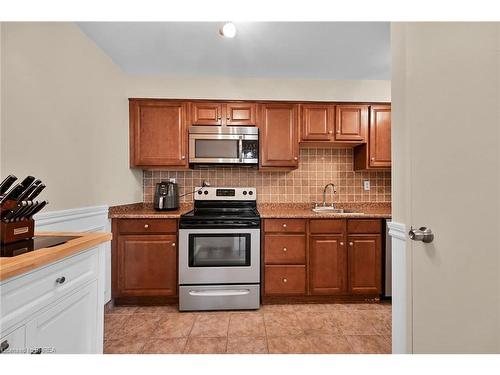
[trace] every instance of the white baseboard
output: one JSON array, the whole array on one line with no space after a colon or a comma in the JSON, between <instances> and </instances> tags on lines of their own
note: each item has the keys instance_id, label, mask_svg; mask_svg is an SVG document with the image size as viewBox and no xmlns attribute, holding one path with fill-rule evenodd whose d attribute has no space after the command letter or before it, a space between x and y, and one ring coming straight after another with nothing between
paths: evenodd
<instances>
[{"instance_id":1,"label":"white baseboard","mask_svg":"<svg viewBox=\"0 0 500 375\"><path fill-rule=\"evenodd\" d=\"M64 210L59 211L45 212L35 215L35 231L88 232L98 232L102 231L107 232L111 232L111 224L108 218L108 206L93 206L87 207ZM111 301L111 245L109 241L101 245L105 251L105 271L104 303Z\"/></svg>"},{"instance_id":2,"label":"white baseboard","mask_svg":"<svg viewBox=\"0 0 500 375\"><path fill-rule=\"evenodd\" d=\"M411 315L410 307L408 303L409 299L408 278L407 271L408 253L406 248L407 244L407 233L405 224L394 222L389 222L388 224L392 245L392 350L393 354L406 354L412 352L411 345L411 335L409 318Z\"/></svg>"}]
</instances>

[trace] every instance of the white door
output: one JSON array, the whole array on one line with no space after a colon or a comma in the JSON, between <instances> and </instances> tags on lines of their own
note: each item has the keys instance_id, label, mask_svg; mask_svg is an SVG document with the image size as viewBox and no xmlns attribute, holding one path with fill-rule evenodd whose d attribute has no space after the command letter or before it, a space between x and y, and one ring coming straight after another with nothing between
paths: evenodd
<instances>
[{"instance_id":1,"label":"white door","mask_svg":"<svg viewBox=\"0 0 500 375\"><path fill-rule=\"evenodd\" d=\"M393 24L393 38L400 41L392 47L402 49L393 53L393 109L401 111L393 125L405 128L393 141L406 143L406 147L397 147L400 153L394 156L401 161L395 168L407 168L407 174L402 178L396 169L395 196L403 200L397 204L401 221L405 217L407 227L428 226L436 237L430 244L408 240L407 245L411 272L410 279L411 308L407 316L411 323L413 353L485 353L500 352L500 217L500 169L499 30L498 24L446 23Z\"/></svg>"},{"instance_id":2,"label":"white door","mask_svg":"<svg viewBox=\"0 0 500 375\"><path fill-rule=\"evenodd\" d=\"M98 289L96 280L60 301L46 311L41 313L34 319L27 324L27 345L31 352L35 354L51 353L64 354L91 354L97 352L97 324L98 320L97 295Z\"/></svg>"}]
</instances>

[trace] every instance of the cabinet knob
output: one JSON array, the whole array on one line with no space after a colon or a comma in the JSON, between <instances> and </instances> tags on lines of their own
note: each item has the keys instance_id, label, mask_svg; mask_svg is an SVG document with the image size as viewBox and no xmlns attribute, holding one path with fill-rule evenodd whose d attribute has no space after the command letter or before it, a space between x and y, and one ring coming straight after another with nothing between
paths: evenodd
<instances>
[{"instance_id":1,"label":"cabinet knob","mask_svg":"<svg viewBox=\"0 0 500 375\"><path fill-rule=\"evenodd\" d=\"M349 242L349 246L353 246L353 242Z\"/></svg>"},{"instance_id":2,"label":"cabinet knob","mask_svg":"<svg viewBox=\"0 0 500 375\"><path fill-rule=\"evenodd\" d=\"M6 341L1 342L0 347L0 354L4 352L9 348L10 344L9 345L8 340L4 340Z\"/></svg>"},{"instance_id":3,"label":"cabinet knob","mask_svg":"<svg viewBox=\"0 0 500 375\"><path fill-rule=\"evenodd\" d=\"M285 246L283 249L283 252L287 252L287 248Z\"/></svg>"},{"instance_id":4,"label":"cabinet knob","mask_svg":"<svg viewBox=\"0 0 500 375\"><path fill-rule=\"evenodd\" d=\"M340 130L341 129L337 130L337 134L340 134Z\"/></svg>"},{"instance_id":5,"label":"cabinet knob","mask_svg":"<svg viewBox=\"0 0 500 375\"><path fill-rule=\"evenodd\" d=\"M149 228L149 224L145 224L144 227L145 229Z\"/></svg>"},{"instance_id":6,"label":"cabinet knob","mask_svg":"<svg viewBox=\"0 0 500 375\"><path fill-rule=\"evenodd\" d=\"M286 228L287 226L287 224L285 223L281 225L283 226L281 227Z\"/></svg>"},{"instance_id":7,"label":"cabinet knob","mask_svg":"<svg viewBox=\"0 0 500 375\"><path fill-rule=\"evenodd\" d=\"M343 246L344 244L344 242L340 242L340 245Z\"/></svg>"},{"instance_id":8,"label":"cabinet knob","mask_svg":"<svg viewBox=\"0 0 500 375\"><path fill-rule=\"evenodd\" d=\"M173 244L172 242L172 247L175 247L176 245L175 241Z\"/></svg>"},{"instance_id":9,"label":"cabinet knob","mask_svg":"<svg viewBox=\"0 0 500 375\"><path fill-rule=\"evenodd\" d=\"M298 157L294 157L294 160L298 160Z\"/></svg>"},{"instance_id":10,"label":"cabinet knob","mask_svg":"<svg viewBox=\"0 0 500 375\"><path fill-rule=\"evenodd\" d=\"M60 277L56 279L56 283L61 284L63 284L66 280L67 279L63 276L61 277Z\"/></svg>"},{"instance_id":11,"label":"cabinet knob","mask_svg":"<svg viewBox=\"0 0 500 375\"><path fill-rule=\"evenodd\" d=\"M181 159L184 160L185 158L185 156L181 156Z\"/></svg>"},{"instance_id":12,"label":"cabinet knob","mask_svg":"<svg viewBox=\"0 0 500 375\"><path fill-rule=\"evenodd\" d=\"M287 283L288 282L287 278L284 278L282 279L283 283Z\"/></svg>"},{"instance_id":13,"label":"cabinet knob","mask_svg":"<svg viewBox=\"0 0 500 375\"><path fill-rule=\"evenodd\" d=\"M371 157L371 160L374 161L375 159L375 157Z\"/></svg>"}]
</instances>

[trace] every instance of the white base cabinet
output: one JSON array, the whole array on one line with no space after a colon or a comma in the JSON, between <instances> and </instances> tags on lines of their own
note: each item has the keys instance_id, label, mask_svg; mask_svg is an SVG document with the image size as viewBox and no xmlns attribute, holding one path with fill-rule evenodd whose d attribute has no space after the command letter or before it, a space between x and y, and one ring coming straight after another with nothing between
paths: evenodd
<instances>
[{"instance_id":1,"label":"white base cabinet","mask_svg":"<svg viewBox=\"0 0 500 375\"><path fill-rule=\"evenodd\" d=\"M0 350L1 354L14 353L43 354L47 353L68 354L89 354L102 353L103 345L104 286L105 282L104 268L105 256L103 247L96 247L37 270L5 281L0 284L0 312ZM61 284L61 277L66 280ZM32 293L27 293L30 288Z\"/></svg>"}]
</instances>

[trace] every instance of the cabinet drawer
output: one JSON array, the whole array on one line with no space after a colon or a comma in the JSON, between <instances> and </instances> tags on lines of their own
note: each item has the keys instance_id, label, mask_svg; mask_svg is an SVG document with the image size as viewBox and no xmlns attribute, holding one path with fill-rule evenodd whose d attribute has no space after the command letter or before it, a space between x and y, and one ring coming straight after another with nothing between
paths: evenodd
<instances>
[{"instance_id":1,"label":"cabinet drawer","mask_svg":"<svg viewBox=\"0 0 500 375\"><path fill-rule=\"evenodd\" d=\"M381 233L381 220L373 219L375 220L359 219L354 220L348 220L347 227L348 233L372 234L377 234Z\"/></svg>"},{"instance_id":2,"label":"cabinet drawer","mask_svg":"<svg viewBox=\"0 0 500 375\"><path fill-rule=\"evenodd\" d=\"M99 261L97 248L93 248L77 255L65 259L51 265L26 274L1 284L0 322L0 326L5 329L25 318L34 312L47 305L64 295L73 291L87 283L98 278Z\"/></svg>"},{"instance_id":3,"label":"cabinet drawer","mask_svg":"<svg viewBox=\"0 0 500 375\"><path fill-rule=\"evenodd\" d=\"M305 232L306 228L306 220L300 219L266 219L264 223L264 232L275 232L292 233L296 233Z\"/></svg>"},{"instance_id":4,"label":"cabinet drawer","mask_svg":"<svg viewBox=\"0 0 500 375\"><path fill-rule=\"evenodd\" d=\"M305 235L265 235L265 246L264 259L266 264L305 264L306 258L306 244Z\"/></svg>"},{"instance_id":5,"label":"cabinet drawer","mask_svg":"<svg viewBox=\"0 0 500 375\"><path fill-rule=\"evenodd\" d=\"M0 354L26 354L26 326L22 326L5 336L0 338Z\"/></svg>"},{"instance_id":6,"label":"cabinet drawer","mask_svg":"<svg viewBox=\"0 0 500 375\"><path fill-rule=\"evenodd\" d=\"M344 233L345 229L345 220L337 219L338 220L322 219L311 219L310 222L310 232L314 234L331 234Z\"/></svg>"},{"instance_id":7,"label":"cabinet drawer","mask_svg":"<svg viewBox=\"0 0 500 375\"><path fill-rule=\"evenodd\" d=\"M305 266L301 265L291 266L277 266L269 265L265 267L265 295L303 295L306 291L306 271Z\"/></svg>"},{"instance_id":8,"label":"cabinet drawer","mask_svg":"<svg viewBox=\"0 0 500 375\"><path fill-rule=\"evenodd\" d=\"M140 234L151 233L176 233L177 229L177 221L174 219L120 219L118 224L119 232L122 233L136 233Z\"/></svg>"}]
</instances>

